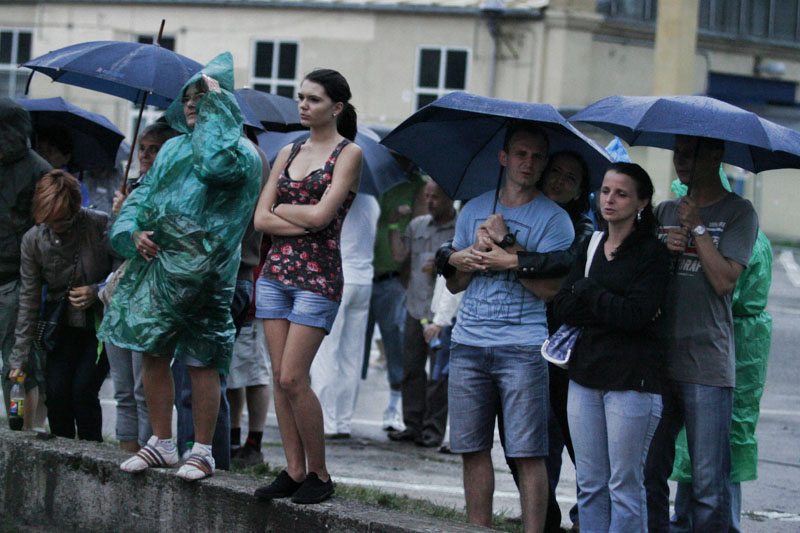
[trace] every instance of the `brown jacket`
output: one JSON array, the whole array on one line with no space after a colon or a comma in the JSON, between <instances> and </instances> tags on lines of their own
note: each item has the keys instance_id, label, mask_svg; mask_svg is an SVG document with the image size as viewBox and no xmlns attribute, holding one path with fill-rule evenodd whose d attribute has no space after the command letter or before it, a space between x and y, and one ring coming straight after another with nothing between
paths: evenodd
<instances>
[{"instance_id":1,"label":"brown jacket","mask_svg":"<svg viewBox=\"0 0 800 533\"><path fill-rule=\"evenodd\" d=\"M111 257L107 230L108 216L102 212L82 208L77 215L73 226L63 234L57 234L44 224L36 225L26 232L22 239L21 254L19 309L15 332L16 341L9 360L11 368L22 368L26 361L33 342L42 297L43 285L47 284L47 302L56 301L64 296L71 281L73 287L92 286L96 295L98 283L102 282L111 270ZM67 325L78 327L88 327L94 324L86 324L86 313L69 305L67 315ZM75 254L80 250L76 269Z\"/></svg>"}]
</instances>

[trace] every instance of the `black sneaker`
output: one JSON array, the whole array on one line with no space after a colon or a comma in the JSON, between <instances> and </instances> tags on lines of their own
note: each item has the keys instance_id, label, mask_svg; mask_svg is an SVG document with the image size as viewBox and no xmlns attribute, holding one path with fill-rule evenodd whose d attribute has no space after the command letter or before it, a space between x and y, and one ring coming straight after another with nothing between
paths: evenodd
<instances>
[{"instance_id":1,"label":"black sneaker","mask_svg":"<svg viewBox=\"0 0 800 533\"><path fill-rule=\"evenodd\" d=\"M235 458L232 457L232 462L238 467L245 467L254 466L263 463L263 458L261 451L252 446L244 445L239 451Z\"/></svg>"},{"instance_id":2,"label":"black sneaker","mask_svg":"<svg viewBox=\"0 0 800 533\"><path fill-rule=\"evenodd\" d=\"M331 497L334 493L334 486L331 478L326 482L322 482L315 472L309 472L301 487L297 490L292 498L292 503L303 504L312 504L321 502Z\"/></svg>"},{"instance_id":3,"label":"black sneaker","mask_svg":"<svg viewBox=\"0 0 800 533\"><path fill-rule=\"evenodd\" d=\"M273 482L268 485L262 486L255 490L254 494L258 499L267 501L278 498L283 498L291 496L297 492L303 484L297 482L292 479L286 470L282 470Z\"/></svg>"}]
</instances>

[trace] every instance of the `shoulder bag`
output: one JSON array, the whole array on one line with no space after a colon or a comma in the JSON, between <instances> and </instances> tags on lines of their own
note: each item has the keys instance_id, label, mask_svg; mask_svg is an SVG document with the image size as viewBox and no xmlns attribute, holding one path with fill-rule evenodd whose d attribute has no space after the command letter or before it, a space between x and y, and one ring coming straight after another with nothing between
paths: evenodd
<instances>
[{"instance_id":1,"label":"shoulder bag","mask_svg":"<svg viewBox=\"0 0 800 533\"><path fill-rule=\"evenodd\" d=\"M541 352L544 359L557 366L564 369L568 368L568 364L573 350L578 339L582 331L582 327L563 324L545 341L541 348ZM603 235L602 231L595 231L591 237L587 253L587 257L585 269L585 277L588 277L590 268L595 254Z\"/></svg>"},{"instance_id":2,"label":"shoulder bag","mask_svg":"<svg viewBox=\"0 0 800 533\"><path fill-rule=\"evenodd\" d=\"M69 303L68 296L74 282L81 250L80 244L75 255L71 278L64 295L55 302L44 302L42 308L41 314L36 327L34 339L34 346L44 353L49 353L54 350L60 339L61 334Z\"/></svg>"}]
</instances>

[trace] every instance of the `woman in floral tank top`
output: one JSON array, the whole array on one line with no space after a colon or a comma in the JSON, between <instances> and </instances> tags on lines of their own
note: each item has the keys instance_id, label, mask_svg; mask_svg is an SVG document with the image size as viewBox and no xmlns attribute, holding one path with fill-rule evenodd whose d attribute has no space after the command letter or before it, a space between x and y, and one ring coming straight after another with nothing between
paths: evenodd
<instances>
[{"instance_id":1,"label":"woman in floral tank top","mask_svg":"<svg viewBox=\"0 0 800 533\"><path fill-rule=\"evenodd\" d=\"M256 316L262 319L273 368L274 402L288 467L271 483L256 490L256 497L266 500L291 496L294 503L317 503L331 496L335 490L326 467L322 413L318 399L310 387L309 370L321 342L332 326L341 298L343 283L339 241L342 223L359 187L362 159L361 149L351 142L356 136L356 115L347 81L336 70L320 69L307 74L300 87L298 107L302 124L311 129L308 141L284 147L278 155L267 183L259 200L254 217L256 229L272 236L272 246L256 286Z\"/></svg>"}]
</instances>

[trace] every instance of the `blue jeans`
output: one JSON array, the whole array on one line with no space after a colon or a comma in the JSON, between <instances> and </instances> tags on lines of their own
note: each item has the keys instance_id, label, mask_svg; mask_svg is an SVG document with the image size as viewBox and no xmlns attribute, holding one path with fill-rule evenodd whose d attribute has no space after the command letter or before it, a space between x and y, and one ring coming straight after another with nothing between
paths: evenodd
<instances>
[{"instance_id":1,"label":"blue jeans","mask_svg":"<svg viewBox=\"0 0 800 533\"><path fill-rule=\"evenodd\" d=\"M581 489L578 497L580 525L581 532L636 532L647 531L647 501L644 484L644 466L648 453L648 448L657 426L662 406L661 395L635 391L609 391L584 387L570 380L567 409L576 462L577 481Z\"/></svg>"},{"instance_id":2,"label":"blue jeans","mask_svg":"<svg viewBox=\"0 0 800 533\"><path fill-rule=\"evenodd\" d=\"M387 366L387 378L390 385L400 386L403 378L403 341L405 317L405 290L397 277L382 281L373 282L367 326L364 358L362 366L362 379L366 379L369 362L369 357L375 324L379 325L385 351Z\"/></svg>"},{"instance_id":3,"label":"blue jeans","mask_svg":"<svg viewBox=\"0 0 800 533\"><path fill-rule=\"evenodd\" d=\"M691 497L692 491L692 487L691 483L685 482L679 482L675 498L675 513L672 517L670 523L670 533L690 533L693 531L692 524L692 502ZM731 520L729 530L730 533L741 533L741 483L737 482L732 482L728 484L731 501Z\"/></svg>"},{"instance_id":4,"label":"blue jeans","mask_svg":"<svg viewBox=\"0 0 800 533\"><path fill-rule=\"evenodd\" d=\"M114 396L117 403L116 414L116 438L121 441L137 441L143 447L151 435L152 431L142 383L142 354L106 343L105 347L110 367L110 371L114 386L115 392Z\"/></svg>"},{"instance_id":5,"label":"blue jeans","mask_svg":"<svg viewBox=\"0 0 800 533\"><path fill-rule=\"evenodd\" d=\"M667 480L672 471L675 452L675 439L685 422L688 447L693 472L692 491L692 523L695 531L727 532L730 526L731 506L728 484L731 468L731 462L729 438L733 401L733 388L709 386L675 381L670 381L665 389L662 418L653 440L648 457L645 472L645 484L647 489L649 530L653 532L669 532L669 491Z\"/></svg>"}]
</instances>

